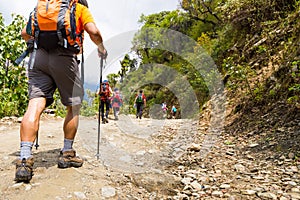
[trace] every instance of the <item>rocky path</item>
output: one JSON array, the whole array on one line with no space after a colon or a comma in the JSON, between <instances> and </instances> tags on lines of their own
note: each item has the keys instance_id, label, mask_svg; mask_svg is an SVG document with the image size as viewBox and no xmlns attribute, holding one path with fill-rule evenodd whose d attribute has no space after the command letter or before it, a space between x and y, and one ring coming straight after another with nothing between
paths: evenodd
<instances>
[{"instance_id":1,"label":"rocky path","mask_svg":"<svg viewBox=\"0 0 300 200\"><path fill-rule=\"evenodd\" d=\"M240 136L233 136L221 132L215 137L211 137L204 131L203 124L199 124L197 120L172 120L136 119L132 116L122 115L119 121L110 120L108 124L101 125L101 138L99 160L96 156L98 140L97 133L97 118L82 118L74 147L79 155L86 159L83 167L76 169L57 169L56 160L63 141L62 128L62 119L43 117L41 125L38 150L34 150L35 162L34 176L30 184L21 184L13 182L15 170L14 160L18 154L19 140L19 124L10 121L1 122L0 133L2 140L0 147L0 157L1 161L0 170L0 199L10 200L19 199L128 199L226 199L234 200L239 199L277 199L281 200L300 199L300 179L299 175L300 163L294 151L287 154L280 154L268 151L262 151L265 147L257 141ZM202 149L208 138L214 138L213 145L204 155Z\"/></svg>"}]
</instances>

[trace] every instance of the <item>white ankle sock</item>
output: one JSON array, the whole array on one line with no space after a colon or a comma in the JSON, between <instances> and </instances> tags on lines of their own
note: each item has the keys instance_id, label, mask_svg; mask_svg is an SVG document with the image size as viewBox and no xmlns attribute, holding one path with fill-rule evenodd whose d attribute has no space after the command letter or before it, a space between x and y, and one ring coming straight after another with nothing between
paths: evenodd
<instances>
[{"instance_id":1,"label":"white ankle sock","mask_svg":"<svg viewBox=\"0 0 300 200\"><path fill-rule=\"evenodd\" d=\"M31 142L23 142L23 140L20 144L21 149L20 150L20 159L24 159L23 158L27 159L32 156L32 151L33 143Z\"/></svg>"}]
</instances>

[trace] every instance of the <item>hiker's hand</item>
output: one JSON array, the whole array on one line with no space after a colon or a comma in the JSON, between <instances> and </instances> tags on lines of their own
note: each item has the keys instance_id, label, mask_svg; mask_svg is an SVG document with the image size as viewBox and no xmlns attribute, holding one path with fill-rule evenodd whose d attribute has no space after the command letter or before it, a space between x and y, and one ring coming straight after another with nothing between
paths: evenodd
<instances>
[{"instance_id":1,"label":"hiker's hand","mask_svg":"<svg viewBox=\"0 0 300 200\"><path fill-rule=\"evenodd\" d=\"M33 52L34 46L34 39L30 39L26 41L27 47L27 49L30 53Z\"/></svg>"},{"instance_id":2,"label":"hiker's hand","mask_svg":"<svg viewBox=\"0 0 300 200\"><path fill-rule=\"evenodd\" d=\"M104 50L102 53L98 48L98 56L101 58L106 59L108 55L107 51L104 49Z\"/></svg>"},{"instance_id":3,"label":"hiker's hand","mask_svg":"<svg viewBox=\"0 0 300 200\"><path fill-rule=\"evenodd\" d=\"M103 43L100 43L98 46L98 56L101 58L106 59L108 55L107 50L104 48Z\"/></svg>"}]
</instances>

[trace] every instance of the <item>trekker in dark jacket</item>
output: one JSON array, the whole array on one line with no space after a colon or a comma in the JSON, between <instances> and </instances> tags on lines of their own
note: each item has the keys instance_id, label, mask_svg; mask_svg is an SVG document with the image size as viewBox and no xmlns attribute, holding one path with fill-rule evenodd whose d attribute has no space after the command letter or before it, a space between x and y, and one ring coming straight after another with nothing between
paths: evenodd
<instances>
[{"instance_id":1,"label":"trekker in dark jacket","mask_svg":"<svg viewBox=\"0 0 300 200\"><path fill-rule=\"evenodd\" d=\"M135 102L136 110L136 118L137 118L141 119L142 117L143 108L146 107L146 97L143 92L144 91L140 90L136 97L134 101Z\"/></svg>"}]
</instances>

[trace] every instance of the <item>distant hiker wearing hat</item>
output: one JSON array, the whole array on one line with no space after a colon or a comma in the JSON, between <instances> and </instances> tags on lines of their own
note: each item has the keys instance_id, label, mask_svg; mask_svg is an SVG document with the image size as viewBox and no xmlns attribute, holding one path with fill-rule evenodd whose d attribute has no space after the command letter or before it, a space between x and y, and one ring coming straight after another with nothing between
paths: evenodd
<instances>
[{"instance_id":1,"label":"distant hiker wearing hat","mask_svg":"<svg viewBox=\"0 0 300 200\"><path fill-rule=\"evenodd\" d=\"M97 45L99 56L105 59L107 56L107 52L103 45L103 39L86 4L82 6L83 1L67 0L52 0L46 1L38 0L36 8L30 15L27 25L22 31L21 35L26 42L33 44L31 52L28 72L29 96L29 101L27 110L23 118L20 128L20 156L16 163L16 168L15 181L20 182L28 182L32 179L34 159L32 153L32 148L38 132L40 117L44 109L53 102L53 95L57 87L60 94L61 102L67 107L67 113L63 124L64 138L63 144L58 161L58 168L79 167L83 166L83 160L77 156L73 146L74 139L77 131L79 120L79 114L84 92L77 60L77 54L82 50L83 32L86 31L89 35L92 41Z\"/></svg>"},{"instance_id":2,"label":"distant hiker wearing hat","mask_svg":"<svg viewBox=\"0 0 300 200\"><path fill-rule=\"evenodd\" d=\"M171 109L172 118L175 119L176 117L177 110L175 106L173 105Z\"/></svg>"},{"instance_id":3,"label":"distant hiker wearing hat","mask_svg":"<svg viewBox=\"0 0 300 200\"><path fill-rule=\"evenodd\" d=\"M162 106L163 117L166 117L167 115L167 111L168 109L167 104L168 103L164 102L163 101Z\"/></svg>"},{"instance_id":4,"label":"distant hiker wearing hat","mask_svg":"<svg viewBox=\"0 0 300 200\"><path fill-rule=\"evenodd\" d=\"M115 87L114 91L111 101L112 106L115 119L116 120L118 120L118 116L120 111L120 107L122 106L123 102L122 97L118 89L116 88Z\"/></svg>"},{"instance_id":5,"label":"distant hiker wearing hat","mask_svg":"<svg viewBox=\"0 0 300 200\"><path fill-rule=\"evenodd\" d=\"M111 98L112 94L112 90L109 84L108 80L104 80L100 86L98 93L99 96L100 94L100 101L101 99L100 106L101 116L102 122L103 124L108 123L108 116L110 108Z\"/></svg>"},{"instance_id":6,"label":"distant hiker wearing hat","mask_svg":"<svg viewBox=\"0 0 300 200\"><path fill-rule=\"evenodd\" d=\"M146 97L141 89L138 94L136 96L134 101L136 106L136 118L137 118L141 119L142 117L143 108L146 106Z\"/></svg>"}]
</instances>

